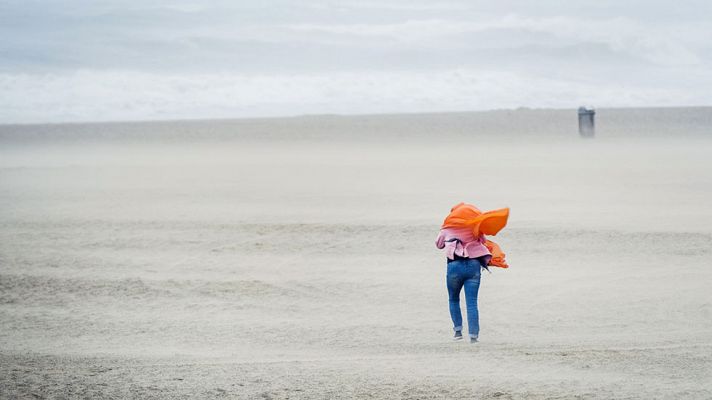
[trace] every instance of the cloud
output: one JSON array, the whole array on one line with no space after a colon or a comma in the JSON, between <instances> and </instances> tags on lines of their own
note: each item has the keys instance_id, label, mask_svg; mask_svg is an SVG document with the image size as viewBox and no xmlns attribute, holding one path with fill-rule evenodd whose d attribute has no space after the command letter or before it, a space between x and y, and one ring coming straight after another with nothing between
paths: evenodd
<instances>
[{"instance_id":1,"label":"cloud","mask_svg":"<svg viewBox=\"0 0 712 400\"><path fill-rule=\"evenodd\" d=\"M697 105L712 103L708 89L712 84L712 26L705 18L711 8L703 3L678 5L673 11L665 2L561 2L552 0L501 2L478 0L437 2L394 0L360 2L329 0L268 3L222 0L211 2L152 0L133 5L119 0L102 1L78 0L72 2L27 0L0 4L0 122L21 122L232 117L318 113L409 112L486 109L508 107L572 107L585 102L600 106Z\"/></svg>"},{"instance_id":2,"label":"cloud","mask_svg":"<svg viewBox=\"0 0 712 400\"><path fill-rule=\"evenodd\" d=\"M690 28L677 26L669 29L662 29L658 26L647 26L629 18L619 17L604 19L589 19L567 16L543 17L527 17L516 15L508 15L500 17L471 21L437 19L411 20L402 22L381 24L295 24L288 27L295 32L312 32L328 35L347 35L361 37L384 38L400 44L409 45L451 46L464 44L468 47L477 46L476 34L498 31L517 31L550 35L555 40L551 42L544 42L539 38L510 41L511 35L500 33L499 37L505 42L519 46L523 44L539 43L550 46L560 46L581 43L603 43L614 51L628 53L659 65L697 65L701 62L697 53L700 37L712 36L712 26L708 26L705 32L700 32L700 26ZM503 44L495 37L495 42L489 41L483 45L494 46Z\"/></svg>"},{"instance_id":3,"label":"cloud","mask_svg":"<svg viewBox=\"0 0 712 400\"><path fill-rule=\"evenodd\" d=\"M361 1L351 2L339 1L336 6L351 9L390 10L403 12L406 11L424 11L428 12L435 11L459 11L466 10L472 6L466 3L448 2L444 1L432 2L431 1L425 2L408 1L404 2L382 1Z\"/></svg>"}]
</instances>

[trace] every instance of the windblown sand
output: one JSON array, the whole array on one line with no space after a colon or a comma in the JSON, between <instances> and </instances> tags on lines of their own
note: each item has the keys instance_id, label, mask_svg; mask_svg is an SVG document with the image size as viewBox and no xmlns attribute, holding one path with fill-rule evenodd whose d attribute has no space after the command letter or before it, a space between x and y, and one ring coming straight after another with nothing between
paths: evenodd
<instances>
[{"instance_id":1,"label":"windblown sand","mask_svg":"<svg viewBox=\"0 0 712 400\"><path fill-rule=\"evenodd\" d=\"M414 398L455 398L712 399L712 134L708 108L699 133L626 134L626 129L601 124L596 140L577 138L574 113L541 113L541 123L564 116L572 120L552 127L556 134L511 134L505 121L485 134L486 120L469 131L463 115L448 116L458 128L423 132L416 117L403 116L394 127L376 117L344 120L351 132L313 135L299 120L262 121L241 136L241 122L219 128L236 135L215 135L210 121L186 124L189 134L153 136L156 124L135 125L125 140L111 124L0 128L0 398L240 398L249 399ZM472 201L484 209L511 206L510 225L495 238L506 252L511 268L484 274L480 291L481 343L452 342L445 281L445 259L433 243L443 216L458 201Z\"/></svg>"}]
</instances>

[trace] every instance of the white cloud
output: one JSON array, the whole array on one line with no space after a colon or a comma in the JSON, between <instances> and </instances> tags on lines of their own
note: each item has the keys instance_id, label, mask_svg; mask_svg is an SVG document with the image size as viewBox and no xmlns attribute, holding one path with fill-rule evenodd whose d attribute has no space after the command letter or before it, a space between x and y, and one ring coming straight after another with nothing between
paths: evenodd
<instances>
[{"instance_id":1,"label":"white cloud","mask_svg":"<svg viewBox=\"0 0 712 400\"><path fill-rule=\"evenodd\" d=\"M708 26L705 32L700 32L700 26L694 27L677 26L667 29L656 26L644 25L628 18L618 17L603 19L587 19L567 16L545 17L525 17L517 15L508 15L500 17L492 17L475 21L450 20L440 19L412 20L394 23L380 24L295 24L288 27L297 32L313 32L329 35L349 35L367 37L381 37L401 44L421 46L425 44L439 46L452 46L462 42L469 46L473 45L470 35L457 39L458 35L476 34L488 31L509 30L548 34L556 39L556 43L538 43L545 46L552 46L585 42L602 43L608 46L613 50L630 54L660 65L696 65L700 63L696 47L701 36L712 37L712 25ZM499 43L489 42L484 45L495 46ZM539 38L531 43L541 42ZM506 39L508 35L501 35Z\"/></svg>"},{"instance_id":2,"label":"white cloud","mask_svg":"<svg viewBox=\"0 0 712 400\"><path fill-rule=\"evenodd\" d=\"M349 2L339 1L336 5L339 7L354 9L388 10L403 11L459 11L466 10L472 6L465 3L461 3L441 1L435 2L430 1L426 2L407 1L405 2L379 1L363 1Z\"/></svg>"},{"instance_id":3,"label":"white cloud","mask_svg":"<svg viewBox=\"0 0 712 400\"><path fill-rule=\"evenodd\" d=\"M600 106L695 105L711 104L712 68L712 26L705 17L711 7L676 7L674 18L666 2L593 2L454 0L440 2L398 0L370 1L337 0L295 1L268 4L225 0L210 2L152 0L132 5L119 0L100 2L78 0L71 2L17 2L0 7L0 122L231 117L317 113L411 112L486 109L508 107L573 107L584 102Z\"/></svg>"}]
</instances>

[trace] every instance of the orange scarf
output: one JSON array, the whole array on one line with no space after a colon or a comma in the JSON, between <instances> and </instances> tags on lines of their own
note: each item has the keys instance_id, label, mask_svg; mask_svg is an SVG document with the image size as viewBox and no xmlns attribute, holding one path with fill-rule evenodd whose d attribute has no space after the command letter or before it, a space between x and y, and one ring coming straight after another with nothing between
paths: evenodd
<instances>
[{"instance_id":1,"label":"orange scarf","mask_svg":"<svg viewBox=\"0 0 712 400\"><path fill-rule=\"evenodd\" d=\"M452 208L450 213L445 219L441 228L471 228L475 237L485 234L494 236L506 226L509 215L509 208L505 208L484 212L484 213L472 204L463 203L459 203ZM488 265L503 268L508 268L505 258L505 254L497 244L487 239L485 245L491 253L492 257Z\"/></svg>"}]
</instances>

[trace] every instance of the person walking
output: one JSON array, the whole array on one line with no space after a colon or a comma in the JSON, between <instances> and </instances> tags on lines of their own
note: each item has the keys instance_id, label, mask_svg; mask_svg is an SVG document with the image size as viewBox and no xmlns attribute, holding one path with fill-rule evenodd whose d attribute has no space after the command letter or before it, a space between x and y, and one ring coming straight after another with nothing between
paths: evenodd
<instances>
[{"instance_id":1,"label":"person walking","mask_svg":"<svg viewBox=\"0 0 712 400\"><path fill-rule=\"evenodd\" d=\"M482 269L486 269L490 266L509 268L504 259L504 254L497 244L486 239L485 234L495 235L506 225L509 214L509 209L505 208L483 213L475 205L464 203L459 203L452 208L450 213L445 219L436 240L436 248L445 249L447 268L446 280L449 299L449 309L454 331L454 340L462 340L463 324L460 303L460 293L464 287L467 315L468 331L471 343L478 343L479 329L478 294Z\"/></svg>"}]
</instances>

